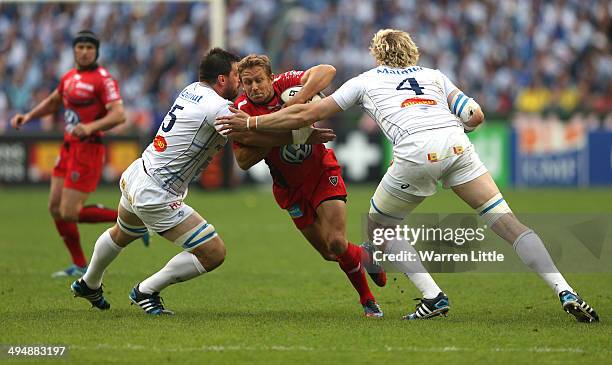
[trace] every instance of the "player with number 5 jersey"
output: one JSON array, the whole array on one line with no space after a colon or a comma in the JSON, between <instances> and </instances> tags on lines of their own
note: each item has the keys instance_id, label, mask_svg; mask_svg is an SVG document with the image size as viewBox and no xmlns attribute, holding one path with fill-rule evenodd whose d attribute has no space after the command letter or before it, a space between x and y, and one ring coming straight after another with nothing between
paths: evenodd
<instances>
[{"instance_id":1,"label":"player with number 5 jersey","mask_svg":"<svg viewBox=\"0 0 612 365\"><path fill-rule=\"evenodd\" d=\"M163 268L131 289L129 299L150 315L174 314L165 308L159 292L171 284L189 280L215 269L225 260L225 246L215 228L184 202L188 189L188 185L209 163L216 152L225 145L228 138L217 131L214 124L215 118L231 114L228 108L238 92L239 82L237 71L238 57L220 48L214 48L207 53L200 63L199 72L199 81L188 85L179 95L163 121L155 138L143 153L142 157L134 161L123 174L120 181L121 195L117 223L99 237L96 243L89 268L83 277L72 284L71 289L75 296L88 300L93 306L103 310L111 308L102 293L102 280L105 270L126 246L148 230L156 232L183 250L171 259Z\"/></svg>"}]
</instances>

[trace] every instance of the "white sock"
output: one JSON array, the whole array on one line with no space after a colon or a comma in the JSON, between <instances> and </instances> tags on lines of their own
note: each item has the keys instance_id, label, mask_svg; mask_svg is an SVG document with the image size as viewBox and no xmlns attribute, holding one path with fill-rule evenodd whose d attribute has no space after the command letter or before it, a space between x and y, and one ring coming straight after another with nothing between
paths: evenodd
<instances>
[{"instance_id":1,"label":"white sock","mask_svg":"<svg viewBox=\"0 0 612 365\"><path fill-rule=\"evenodd\" d=\"M559 272L551 258L543 243L537 234L531 230L527 230L518 237L513 244L513 246L518 255L525 264L540 275L540 276L558 295L561 291L568 290L575 294L574 291Z\"/></svg>"},{"instance_id":2,"label":"white sock","mask_svg":"<svg viewBox=\"0 0 612 365\"><path fill-rule=\"evenodd\" d=\"M385 253L390 254L400 254L404 252L412 253L411 257L416 257L416 261L393 261L393 263L398 270L404 273L411 282L421 291L424 298L427 299L433 299L442 291L428 272L421 262L418 253L412 245L411 245L405 241L392 240L387 243Z\"/></svg>"},{"instance_id":3,"label":"white sock","mask_svg":"<svg viewBox=\"0 0 612 365\"><path fill-rule=\"evenodd\" d=\"M140 283L139 288L140 292L148 294L159 292L163 289L172 284L189 280L207 272L199 261L197 257L189 252L183 251L175 256L159 271Z\"/></svg>"},{"instance_id":4,"label":"white sock","mask_svg":"<svg viewBox=\"0 0 612 365\"><path fill-rule=\"evenodd\" d=\"M123 248L119 246L112 240L109 229L100 236L96 242L90 263L83 278L87 286L92 289L96 289L101 286L103 275L106 269L114 259L118 256L122 249Z\"/></svg>"}]
</instances>

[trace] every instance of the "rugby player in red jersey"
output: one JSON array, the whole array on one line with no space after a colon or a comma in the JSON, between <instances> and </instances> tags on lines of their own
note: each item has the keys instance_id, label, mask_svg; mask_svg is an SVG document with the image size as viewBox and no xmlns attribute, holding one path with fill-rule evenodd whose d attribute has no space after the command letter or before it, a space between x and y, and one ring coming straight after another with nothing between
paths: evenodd
<instances>
[{"instance_id":1,"label":"rugby player in red jersey","mask_svg":"<svg viewBox=\"0 0 612 365\"><path fill-rule=\"evenodd\" d=\"M105 68L98 65L97 61L99 54L99 40L93 32L85 30L77 33L72 42L74 54L75 67L63 75L57 88L46 98L26 114L16 114L11 121L11 125L17 129L30 121L58 111L63 104L65 124L64 142L52 174L49 202L49 210L54 220L57 229L72 257L73 264L66 269L54 273L53 277L68 276L82 276L85 272L87 262L81 247L77 223L115 222L118 211L97 205L83 206L89 194L95 190L102 172L106 149L102 143L103 132L125 122L126 118L118 85Z\"/></svg>"},{"instance_id":2,"label":"rugby player in red jersey","mask_svg":"<svg viewBox=\"0 0 612 365\"><path fill-rule=\"evenodd\" d=\"M233 146L236 159L240 167L245 170L264 159L270 170L273 180L273 192L278 205L287 211L296 226L310 243L326 260L337 261L358 293L366 316L381 317L383 313L369 289L361 259L367 254L362 248L347 241L345 229L346 198L347 194L340 167L332 150L321 144L308 144L307 137L294 130L294 139L279 143L286 135L250 132L230 133L234 141ZM239 75L245 93L236 99L235 106L251 115L254 124L255 116L267 114L281 109L283 103L280 96L286 89L299 85L304 87L283 106L306 102L329 85L335 74L335 69L329 65L319 65L304 71L291 71L273 76L269 57L262 55L249 55L241 60L238 66ZM383 286L387 280L383 270L371 274L377 285Z\"/></svg>"}]
</instances>

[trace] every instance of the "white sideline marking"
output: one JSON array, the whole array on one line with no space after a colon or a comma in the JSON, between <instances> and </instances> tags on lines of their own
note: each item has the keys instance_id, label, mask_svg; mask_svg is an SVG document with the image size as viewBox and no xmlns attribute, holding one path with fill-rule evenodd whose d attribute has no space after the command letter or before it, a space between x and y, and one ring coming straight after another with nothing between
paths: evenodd
<instances>
[{"instance_id":1,"label":"white sideline marking","mask_svg":"<svg viewBox=\"0 0 612 365\"><path fill-rule=\"evenodd\" d=\"M184 347L162 348L128 343L120 346L116 345L102 344L95 346L69 345L70 349L91 351L104 349L113 350L125 350L159 352L214 352L237 351L276 351L280 352L295 351L301 352L314 351L335 351L346 350L345 348L339 349L335 347L323 347L295 346L273 345L268 346L220 345L206 345L199 347ZM357 351L375 352L379 351L396 352L413 352L417 353L448 352L520 352L547 353L587 353L590 352L580 348L567 348L559 347L555 348L547 347L514 348L475 348L450 346L444 347L430 347L426 348L413 346L403 347L398 347L386 346L381 348L355 349ZM600 349L592 353L601 352L612 352L607 349Z\"/></svg>"}]
</instances>

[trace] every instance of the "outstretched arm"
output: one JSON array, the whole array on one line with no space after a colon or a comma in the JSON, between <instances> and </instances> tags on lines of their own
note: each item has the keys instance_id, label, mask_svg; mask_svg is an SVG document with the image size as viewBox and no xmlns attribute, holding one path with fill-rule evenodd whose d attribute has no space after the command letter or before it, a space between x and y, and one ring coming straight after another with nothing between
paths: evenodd
<instances>
[{"instance_id":1,"label":"outstretched arm","mask_svg":"<svg viewBox=\"0 0 612 365\"><path fill-rule=\"evenodd\" d=\"M18 114L14 116L11 120L11 126L16 129L18 129L23 125L27 123L31 120L56 112L60 108L62 101L61 96L56 88L50 95L37 105L29 112L25 114Z\"/></svg>"},{"instance_id":2,"label":"outstretched arm","mask_svg":"<svg viewBox=\"0 0 612 365\"><path fill-rule=\"evenodd\" d=\"M297 104L273 113L256 117L252 117L242 111L234 108L229 109L236 114L230 116L226 116L217 118L216 125L220 126L220 131L228 130L226 131L239 132L249 130L267 131L282 130L296 130L314 123L319 120L326 119L343 110L338 105L333 98L327 97L322 100L306 104Z\"/></svg>"},{"instance_id":3,"label":"outstretched arm","mask_svg":"<svg viewBox=\"0 0 612 365\"><path fill-rule=\"evenodd\" d=\"M256 147L274 147L297 143L296 142L292 133L293 132L287 131L265 132L252 130L247 132L232 132L227 134L228 137L241 144ZM334 140L336 136L332 129L320 128L312 128L310 135L303 144L316 144L325 143Z\"/></svg>"}]
</instances>

